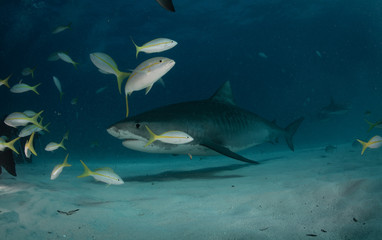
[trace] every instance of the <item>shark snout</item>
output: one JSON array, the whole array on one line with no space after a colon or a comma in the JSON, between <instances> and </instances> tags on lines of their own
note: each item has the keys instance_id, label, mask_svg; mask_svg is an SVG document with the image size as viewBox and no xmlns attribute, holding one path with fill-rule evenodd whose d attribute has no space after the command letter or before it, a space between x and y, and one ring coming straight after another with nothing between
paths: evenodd
<instances>
[{"instance_id":1,"label":"shark snout","mask_svg":"<svg viewBox=\"0 0 382 240\"><path fill-rule=\"evenodd\" d=\"M119 138L120 138L120 134L121 136L119 129L117 127L113 126L112 126L108 128L107 131L108 133L114 137Z\"/></svg>"}]
</instances>

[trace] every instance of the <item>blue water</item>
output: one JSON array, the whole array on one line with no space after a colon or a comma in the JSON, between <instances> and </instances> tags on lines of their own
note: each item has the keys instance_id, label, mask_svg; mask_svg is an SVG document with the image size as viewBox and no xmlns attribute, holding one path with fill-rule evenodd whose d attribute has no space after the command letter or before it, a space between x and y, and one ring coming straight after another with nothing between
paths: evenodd
<instances>
[{"instance_id":1,"label":"blue water","mask_svg":"<svg viewBox=\"0 0 382 240\"><path fill-rule=\"evenodd\" d=\"M110 125L124 118L125 112L124 98L118 92L115 76L101 74L88 58L91 52L105 52L115 60L122 71L133 69L140 63L151 57L163 56L176 60L176 66L164 76L165 88L157 83L148 95L144 95L144 91L134 92L130 100L130 114L134 115L167 104L207 98L226 80L230 79L237 104L270 120L276 119L279 126L285 126L302 115L307 118L295 136L295 148L302 148L308 145L321 145L351 142L356 138L368 139L374 133L367 133L364 111L370 110L372 114L368 118L373 121L381 120L382 90L382 3L376 0L298 1L254 1L244 0L226 1L212 0L208 1L174 0L176 12L172 13L161 8L154 0L140 1L61 1L13 0L0 2L0 79L14 73L9 83L13 85L21 80L32 85L40 83L39 96L31 92L20 94L10 93L4 85L0 87L1 117L13 112L30 109L36 111L44 110L44 123L50 122L50 132L39 138L42 146L51 141L59 141L66 131L70 130L70 139L67 143L70 152L79 155L130 156L133 152L122 147L120 141L108 135L105 129ZM177 41L178 45L171 50L157 54L140 53L137 60L130 36L140 45L158 37L166 37ZM347 114L336 116L324 122L316 118L320 109L329 103L332 96L338 103L351 105L351 109ZM54 51L65 51L79 64L78 69L63 61L49 62L46 58ZM51 76L59 77L65 94L61 102ZM36 66L35 77L23 77L20 72L23 68ZM58 34L51 34L52 29L72 22L72 29ZM94 92L101 87L108 87L101 95ZM70 102L74 98L78 98L78 104L73 106ZM99 147L91 148L93 142L98 142ZM259 56L262 51L268 58Z\"/></svg>"}]
</instances>

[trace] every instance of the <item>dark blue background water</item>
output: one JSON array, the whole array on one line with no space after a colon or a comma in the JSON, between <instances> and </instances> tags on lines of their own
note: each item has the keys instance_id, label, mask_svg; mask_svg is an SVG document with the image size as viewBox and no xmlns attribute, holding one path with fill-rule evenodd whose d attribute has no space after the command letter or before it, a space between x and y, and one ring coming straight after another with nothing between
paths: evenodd
<instances>
[{"instance_id":1,"label":"dark blue background water","mask_svg":"<svg viewBox=\"0 0 382 240\"><path fill-rule=\"evenodd\" d=\"M51 122L50 133L39 138L43 146L51 141L59 141L66 130L70 130L69 150L81 155L100 154L111 156L129 155L133 153L120 146L120 142L106 133L106 127L124 117L125 111L124 98L118 92L115 76L101 74L88 58L91 52L105 52L115 60L122 71L134 68L146 59L156 56L164 56L176 60L176 65L164 78L166 88L157 83L148 95L144 96L144 91L134 92L129 101L132 115L163 105L184 101L207 98L226 80L230 79L237 104L270 120L276 119L281 127L301 116L307 117L296 136L296 149L305 145L351 142L357 137L365 140L376 132L368 134L364 112L369 109L373 114L367 118L374 121L382 118L381 108L382 96L382 3L377 0L335 0L290 1L212 0L206 1L174 0L176 13L169 12L161 8L154 0L136 1L61 1L13 0L0 2L0 79L14 73L9 84L14 85L21 79L31 85L42 82L39 96L33 93L13 94L4 86L0 86L1 115L31 109L37 111L44 110L44 123ZM160 36L177 40L178 45L171 50L157 54L140 53L137 60L130 36L140 45ZM325 122L316 119L317 112L330 101L331 96L337 102L351 105L352 109L345 115L337 116ZM65 51L79 64L78 69L62 61L48 62L47 57L54 51ZM59 77L65 94L61 103L51 76ZM34 78L21 76L22 68L37 66ZM72 21L72 29L53 35L51 30ZM93 141L98 141L100 148L89 147ZM107 86L106 90L100 94L95 93L97 89ZM69 104L73 98L78 98L78 105ZM259 57L259 52L265 53L269 58Z\"/></svg>"}]
</instances>

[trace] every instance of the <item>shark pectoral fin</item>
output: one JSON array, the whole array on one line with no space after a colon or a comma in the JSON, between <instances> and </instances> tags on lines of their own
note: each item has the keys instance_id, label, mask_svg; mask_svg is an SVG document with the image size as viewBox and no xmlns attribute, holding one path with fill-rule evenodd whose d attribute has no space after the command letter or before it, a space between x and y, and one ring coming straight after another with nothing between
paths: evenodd
<instances>
[{"instance_id":1,"label":"shark pectoral fin","mask_svg":"<svg viewBox=\"0 0 382 240\"><path fill-rule=\"evenodd\" d=\"M255 164L259 164L259 162L248 159L240 155L233 152L227 148L225 147L212 142L205 142L200 144L201 145L210 149L221 154L234 159L245 162Z\"/></svg>"}]
</instances>

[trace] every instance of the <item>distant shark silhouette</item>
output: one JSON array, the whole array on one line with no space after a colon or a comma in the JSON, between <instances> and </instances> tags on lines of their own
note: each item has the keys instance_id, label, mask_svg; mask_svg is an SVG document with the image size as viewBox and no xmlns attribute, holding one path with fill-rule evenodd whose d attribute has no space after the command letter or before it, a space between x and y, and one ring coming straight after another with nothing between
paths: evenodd
<instances>
[{"instance_id":1,"label":"distant shark silhouette","mask_svg":"<svg viewBox=\"0 0 382 240\"><path fill-rule=\"evenodd\" d=\"M142 152L176 154L209 155L221 154L245 162L257 164L258 162L248 159L234 152L236 152L266 142L272 142L281 136L285 137L287 143L291 150L294 150L292 138L303 119L299 118L284 129L279 127L274 123L262 118L255 114L238 107L234 102L231 89L230 82L226 81L212 97L206 100L187 102L171 105L155 109L121 121L111 126L107 129L108 133L117 138L123 140L123 145L128 148ZM144 126L149 126L153 132L160 133L173 130L183 131L193 137L194 141L184 144L170 144L156 141L146 147L145 146L150 137L149 133Z\"/></svg>"},{"instance_id":2,"label":"distant shark silhouette","mask_svg":"<svg viewBox=\"0 0 382 240\"><path fill-rule=\"evenodd\" d=\"M331 97L329 105L325 106L320 110L318 118L323 120L327 119L332 115L339 115L346 114L350 109L350 107L346 105L338 104L335 103L333 98Z\"/></svg>"},{"instance_id":3,"label":"distant shark silhouette","mask_svg":"<svg viewBox=\"0 0 382 240\"><path fill-rule=\"evenodd\" d=\"M162 7L169 11L174 12L175 12L175 10L174 6L172 2L172 0L156 0Z\"/></svg>"}]
</instances>

